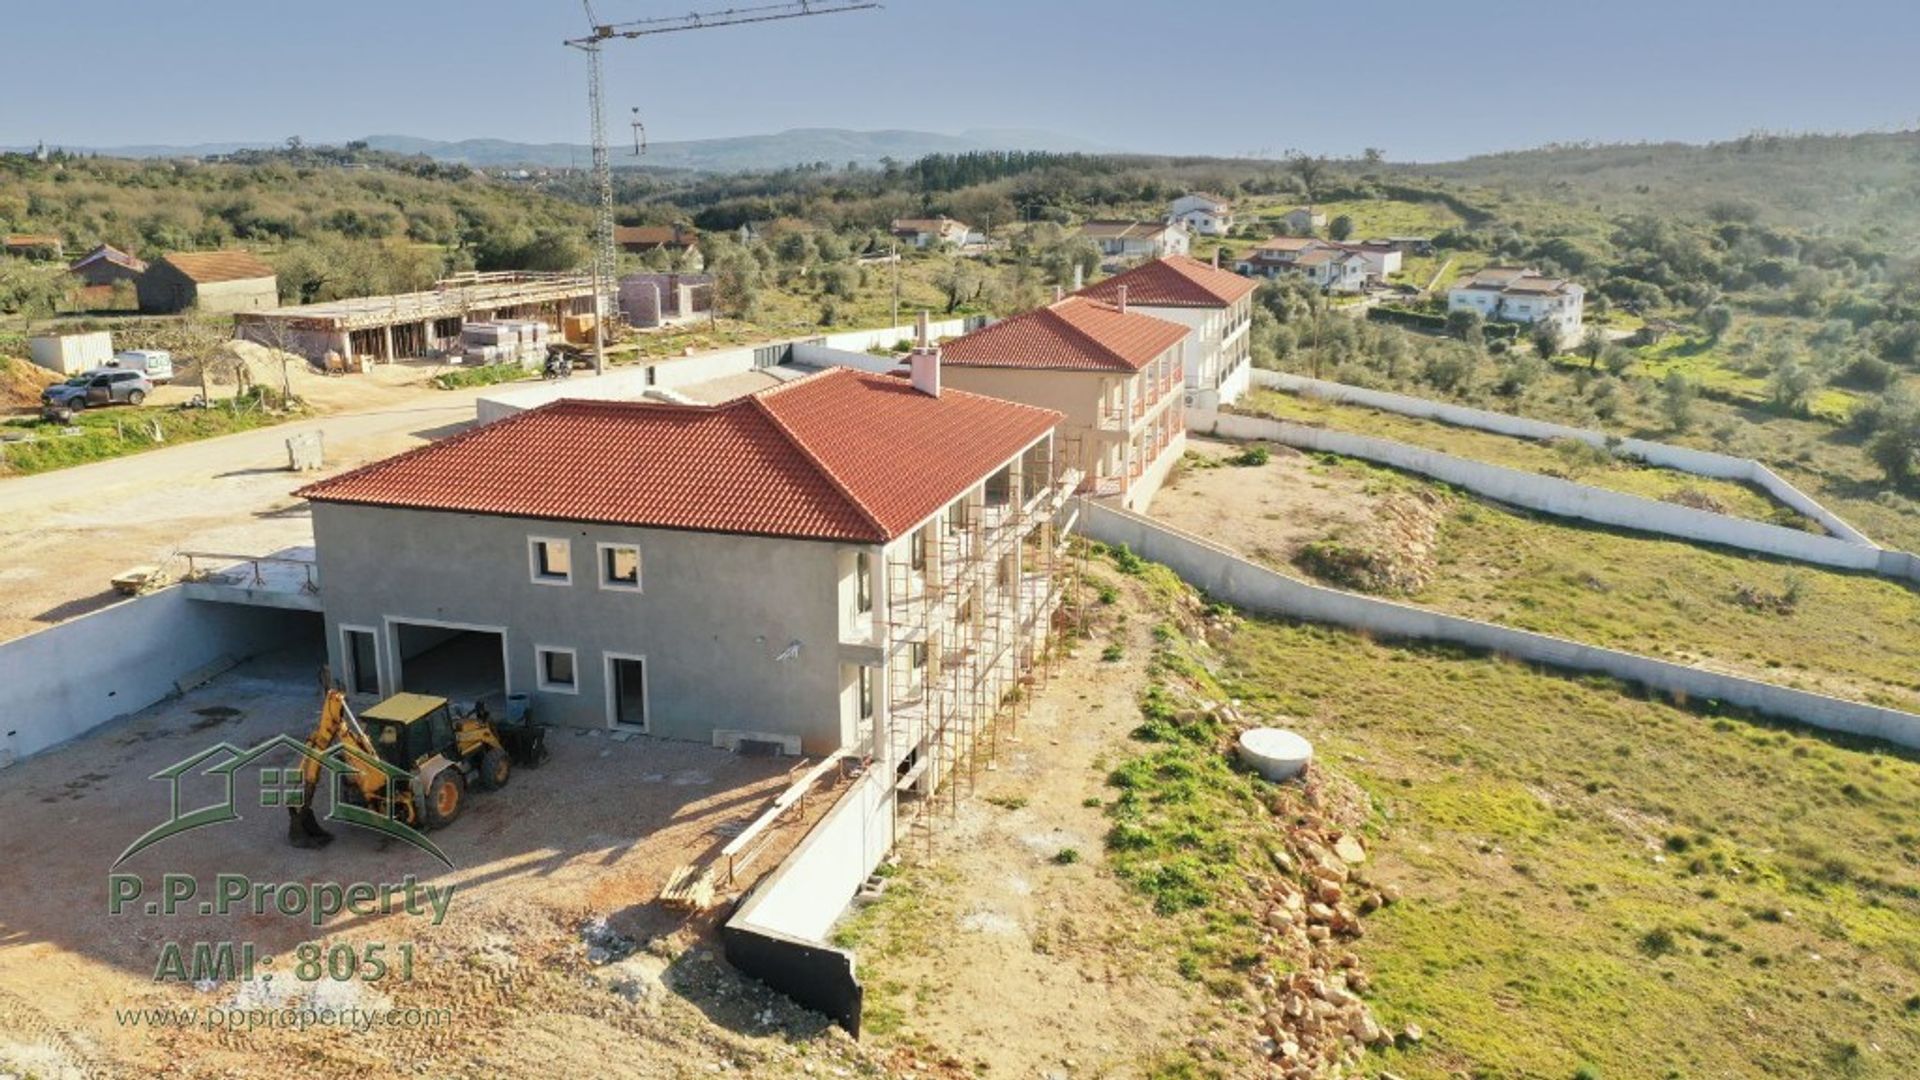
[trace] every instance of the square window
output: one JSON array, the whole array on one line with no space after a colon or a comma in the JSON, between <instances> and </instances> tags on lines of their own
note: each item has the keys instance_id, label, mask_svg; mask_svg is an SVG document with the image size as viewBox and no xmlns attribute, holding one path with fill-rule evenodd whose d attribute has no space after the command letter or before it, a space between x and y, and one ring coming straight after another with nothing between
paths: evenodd
<instances>
[{"instance_id":1,"label":"square window","mask_svg":"<svg viewBox=\"0 0 1920 1080\"><path fill-rule=\"evenodd\" d=\"M578 691L575 651L570 649L536 646L537 673L540 690L571 693Z\"/></svg>"},{"instance_id":2,"label":"square window","mask_svg":"<svg viewBox=\"0 0 1920 1080\"><path fill-rule=\"evenodd\" d=\"M601 584L602 588L637 590L641 589L641 561L640 550L637 545L619 544L599 544L601 568Z\"/></svg>"},{"instance_id":3,"label":"square window","mask_svg":"<svg viewBox=\"0 0 1920 1080\"><path fill-rule=\"evenodd\" d=\"M531 538L529 542L532 577L535 582L546 584L569 584L571 576L570 542L564 539L544 538Z\"/></svg>"}]
</instances>

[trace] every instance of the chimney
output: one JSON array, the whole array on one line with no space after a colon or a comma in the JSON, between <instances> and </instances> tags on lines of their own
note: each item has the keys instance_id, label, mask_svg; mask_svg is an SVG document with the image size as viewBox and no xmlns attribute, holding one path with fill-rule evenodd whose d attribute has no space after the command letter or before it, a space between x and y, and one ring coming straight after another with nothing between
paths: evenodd
<instances>
[{"instance_id":1,"label":"chimney","mask_svg":"<svg viewBox=\"0 0 1920 1080\"><path fill-rule=\"evenodd\" d=\"M1120 285L1116 287L1116 306L1120 314L1128 314L1128 287L1125 285Z\"/></svg>"},{"instance_id":2,"label":"chimney","mask_svg":"<svg viewBox=\"0 0 1920 1080\"><path fill-rule=\"evenodd\" d=\"M918 347L925 348L931 346L930 321L929 311L922 309L916 317L916 343Z\"/></svg>"},{"instance_id":3,"label":"chimney","mask_svg":"<svg viewBox=\"0 0 1920 1080\"><path fill-rule=\"evenodd\" d=\"M1222 249L1220 247L1216 247L1213 252L1212 259L1212 264L1214 269L1220 269Z\"/></svg>"},{"instance_id":4,"label":"chimney","mask_svg":"<svg viewBox=\"0 0 1920 1080\"><path fill-rule=\"evenodd\" d=\"M930 326L928 313L923 310L918 317L917 323L918 343L909 355L910 379L915 390L937 399L940 395L940 373L941 351L930 341Z\"/></svg>"},{"instance_id":5,"label":"chimney","mask_svg":"<svg viewBox=\"0 0 1920 1080\"><path fill-rule=\"evenodd\" d=\"M916 346L909 355L911 383L916 390L937 399L940 395L940 374L941 352L937 346Z\"/></svg>"},{"instance_id":6,"label":"chimney","mask_svg":"<svg viewBox=\"0 0 1920 1080\"><path fill-rule=\"evenodd\" d=\"M1059 303L1064 299L1065 291L1063 286L1057 284L1054 286L1053 303Z\"/></svg>"},{"instance_id":7,"label":"chimney","mask_svg":"<svg viewBox=\"0 0 1920 1080\"><path fill-rule=\"evenodd\" d=\"M1081 265L1076 264L1074 268L1073 279L1073 288L1076 293L1084 287L1084 272Z\"/></svg>"}]
</instances>

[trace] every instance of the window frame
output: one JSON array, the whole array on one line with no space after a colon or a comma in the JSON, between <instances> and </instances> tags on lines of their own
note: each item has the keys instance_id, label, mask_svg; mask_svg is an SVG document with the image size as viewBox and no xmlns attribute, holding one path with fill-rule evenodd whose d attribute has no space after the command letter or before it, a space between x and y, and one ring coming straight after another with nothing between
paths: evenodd
<instances>
[{"instance_id":1,"label":"window frame","mask_svg":"<svg viewBox=\"0 0 1920 1080\"><path fill-rule=\"evenodd\" d=\"M570 587L573 582L572 573L571 538L543 536L528 536L528 554L530 579L534 584L563 587ZM543 545L560 545L566 550L567 569L564 575L543 572Z\"/></svg>"},{"instance_id":2,"label":"window frame","mask_svg":"<svg viewBox=\"0 0 1920 1080\"><path fill-rule=\"evenodd\" d=\"M856 665L856 711L858 720L871 720L874 715L876 694L875 693L874 669L866 664Z\"/></svg>"},{"instance_id":3,"label":"window frame","mask_svg":"<svg viewBox=\"0 0 1920 1080\"><path fill-rule=\"evenodd\" d=\"M542 693L556 693L576 695L580 693L581 676L577 648L535 643L534 647L536 686ZM548 656L564 655L568 658L572 679L571 683L558 683L549 679Z\"/></svg>"},{"instance_id":4,"label":"window frame","mask_svg":"<svg viewBox=\"0 0 1920 1080\"><path fill-rule=\"evenodd\" d=\"M644 561L640 545L636 543L622 542L598 542L596 546L597 580L599 588L604 590L639 593L644 591ZM611 577L610 559L616 551L632 551L634 558L634 576L630 582Z\"/></svg>"},{"instance_id":5,"label":"window frame","mask_svg":"<svg viewBox=\"0 0 1920 1080\"><path fill-rule=\"evenodd\" d=\"M855 613L862 615L871 614L874 606L871 555L867 550L856 551L855 566Z\"/></svg>"}]
</instances>

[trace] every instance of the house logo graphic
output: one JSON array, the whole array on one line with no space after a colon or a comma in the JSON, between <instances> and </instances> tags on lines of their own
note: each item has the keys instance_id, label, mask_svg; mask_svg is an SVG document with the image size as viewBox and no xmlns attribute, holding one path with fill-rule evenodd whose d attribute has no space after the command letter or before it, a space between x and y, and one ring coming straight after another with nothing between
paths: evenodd
<instances>
[{"instance_id":1,"label":"house logo graphic","mask_svg":"<svg viewBox=\"0 0 1920 1080\"><path fill-rule=\"evenodd\" d=\"M270 765L258 767L260 806L299 810L305 795L303 763L312 760L329 780L330 807L324 820L364 828L411 845L452 867L450 858L424 834L392 815L401 794L410 788L408 773L356 748L339 743L323 751L287 734L278 734L246 750L223 741L149 777L170 784L170 817L134 841L113 863L114 868L133 855L161 841L197 829L242 819L235 790L235 777L242 769L280 750L290 750L301 757L303 765L284 768ZM370 769L376 770L385 781L384 813L351 801L344 796L347 778ZM181 806L182 779L197 773L219 779L224 799L184 813Z\"/></svg>"}]
</instances>

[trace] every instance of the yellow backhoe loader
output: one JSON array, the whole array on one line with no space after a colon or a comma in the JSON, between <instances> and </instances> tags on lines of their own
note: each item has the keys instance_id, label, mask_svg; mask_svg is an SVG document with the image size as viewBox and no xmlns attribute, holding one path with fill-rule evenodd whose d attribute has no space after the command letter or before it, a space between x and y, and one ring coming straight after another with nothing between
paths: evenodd
<instances>
[{"instance_id":1,"label":"yellow backhoe loader","mask_svg":"<svg viewBox=\"0 0 1920 1080\"><path fill-rule=\"evenodd\" d=\"M381 701L356 718L341 690L327 690L319 719L306 744L323 755L338 743L358 752L340 756L353 771L341 793L347 798L417 829L436 829L452 823L462 812L470 784L489 791L506 785L511 771L510 756L493 724L481 712L455 717L446 698L403 692ZM322 763L311 755L302 758L303 797L299 807L290 807L289 840L295 847L322 847L333 837L321 827L311 806L322 775ZM405 776L393 777L373 763L374 758Z\"/></svg>"}]
</instances>

